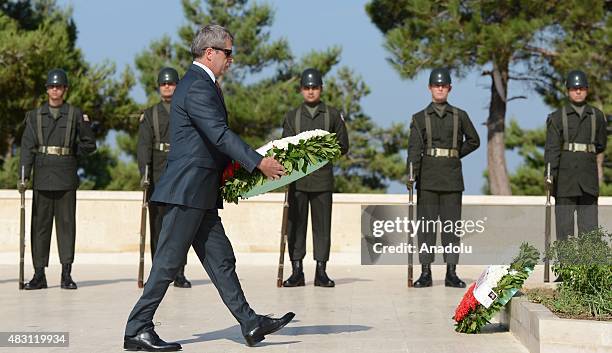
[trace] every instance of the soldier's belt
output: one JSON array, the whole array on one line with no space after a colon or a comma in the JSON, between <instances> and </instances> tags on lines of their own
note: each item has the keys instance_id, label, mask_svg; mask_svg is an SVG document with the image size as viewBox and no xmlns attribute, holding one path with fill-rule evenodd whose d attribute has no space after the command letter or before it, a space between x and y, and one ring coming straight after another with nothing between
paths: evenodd
<instances>
[{"instance_id":1,"label":"soldier's belt","mask_svg":"<svg viewBox=\"0 0 612 353\"><path fill-rule=\"evenodd\" d=\"M160 143L158 144L154 144L154 149L157 150L164 152L169 152L170 150L170 144L168 143Z\"/></svg>"},{"instance_id":2,"label":"soldier's belt","mask_svg":"<svg viewBox=\"0 0 612 353\"><path fill-rule=\"evenodd\" d=\"M596 153L596 148L594 144L574 143L564 143L563 146L563 150L573 152L583 152Z\"/></svg>"},{"instance_id":3,"label":"soldier's belt","mask_svg":"<svg viewBox=\"0 0 612 353\"><path fill-rule=\"evenodd\" d=\"M52 146L39 146L38 151L40 153L50 155L65 156L72 155L72 149L68 147Z\"/></svg>"},{"instance_id":4,"label":"soldier's belt","mask_svg":"<svg viewBox=\"0 0 612 353\"><path fill-rule=\"evenodd\" d=\"M430 148L432 149L427 149L425 154L429 156L435 157L454 158L458 158L459 154L458 150L454 149L434 148Z\"/></svg>"}]
</instances>

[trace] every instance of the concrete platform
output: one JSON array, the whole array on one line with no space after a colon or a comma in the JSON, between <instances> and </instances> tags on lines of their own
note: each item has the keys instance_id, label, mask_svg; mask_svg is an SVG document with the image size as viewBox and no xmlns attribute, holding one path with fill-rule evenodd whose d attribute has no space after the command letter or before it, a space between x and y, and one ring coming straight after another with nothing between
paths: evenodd
<instances>
[{"instance_id":1,"label":"concrete platform","mask_svg":"<svg viewBox=\"0 0 612 353\"><path fill-rule=\"evenodd\" d=\"M489 325L485 333L477 335L456 334L451 317L465 290L445 288L443 284L444 267L434 267L434 288L407 289L405 267L342 265L329 264L329 274L338 283L334 289L314 288L312 281L314 269L310 261L306 263L307 287L277 289L275 285L276 267L272 265L277 258L269 258L268 264L244 263L237 253L239 276L248 299L254 309L261 314L274 313L280 316L288 310L296 313L295 320L278 333L269 336L255 348L245 346L238 325L222 303L216 290L200 266L190 263L186 273L194 285L192 289L170 288L155 317L157 331L163 339L181 342L184 352L385 352L414 352L519 353L527 351L512 335L499 325ZM48 290L18 291L16 281L17 265L0 265L0 331L70 331L70 348L0 348L0 352L18 353L23 352L121 352L124 325L128 314L141 292L135 284L136 266L101 264L76 264L73 276L80 288L74 292L59 289L60 266L54 264L47 270ZM465 281L474 281L483 267L458 268ZM531 279L532 284L541 280L541 271L537 271ZM26 268L27 279L31 278L32 268Z\"/></svg>"}]
</instances>

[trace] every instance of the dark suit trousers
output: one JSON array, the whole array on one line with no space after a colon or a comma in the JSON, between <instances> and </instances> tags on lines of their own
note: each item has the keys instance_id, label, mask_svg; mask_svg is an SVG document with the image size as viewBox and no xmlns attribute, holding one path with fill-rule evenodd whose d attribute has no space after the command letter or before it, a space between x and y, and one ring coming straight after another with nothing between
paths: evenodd
<instances>
[{"instance_id":1,"label":"dark suit trousers","mask_svg":"<svg viewBox=\"0 0 612 353\"><path fill-rule=\"evenodd\" d=\"M59 256L61 264L72 264L74 260L75 246L76 222L75 218L76 206L76 190L54 191L39 190L33 189L33 195L31 241L31 248L34 267L48 267L49 255L53 222L55 218L57 240Z\"/></svg>"},{"instance_id":2,"label":"dark suit trousers","mask_svg":"<svg viewBox=\"0 0 612 353\"><path fill-rule=\"evenodd\" d=\"M576 217L579 234L591 231L596 229L598 225L598 214L597 197L589 194L584 193L580 196L574 197L555 197L555 210L556 236L557 240L566 240L569 235L574 235L574 225L575 219L574 215L576 212Z\"/></svg>"},{"instance_id":3,"label":"dark suit trousers","mask_svg":"<svg viewBox=\"0 0 612 353\"><path fill-rule=\"evenodd\" d=\"M130 314L126 326L125 335L130 336L135 335L144 329L153 326L153 317L169 286L182 266L189 248L193 247L210 279L217 289L223 301L230 311L240 324L243 334L253 329L258 323L258 317L247 302L235 271L235 258L231 244L226 235L216 209L212 210L205 210L173 205L168 205L168 210L164 217L158 244L150 273L142 295Z\"/></svg>"},{"instance_id":4,"label":"dark suit trousers","mask_svg":"<svg viewBox=\"0 0 612 353\"><path fill-rule=\"evenodd\" d=\"M158 241L162 226L162 221L167 207L163 204L158 203L150 202L148 206L149 215L150 235L150 242L151 258L153 259L155 255L155 249L156 251Z\"/></svg>"},{"instance_id":5,"label":"dark suit trousers","mask_svg":"<svg viewBox=\"0 0 612 353\"><path fill-rule=\"evenodd\" d=\"M151 258L154 258L157 245L162 226L163 217L166 211L166 207L165 204L150 202L148 208L149 212L150 238L150 242ZM180 276L184 274L184 267L187 261L186 257L183 266L179 271Z\"/></svg>"},{"instance_id":6,"label":"dark suit trousers","mask_svg":"<svg viewBox=\"0 0 612 353\"><path fill-rule=\"evenodd\" d=\"M424 231L418 233L419 250L424 242L428 247L436 245L437 232L438 226L434 226L433 222L439 219L439 223L444 227L445 222L449 221L455 223L461 218L462 196L462 192L440 192L417 189L417 219L426 222L431 222ZM443 247L450 244L460 246L460 237L456 236L453 232L445 232L441 229L441 238ZM429 264L435 261L435 254L430 252L425 252L419 251L419 258L420 264ZM459 257L458 253L449 254L445 253L443 257L446 264L457 264Z\"/></svg>"},{"instance_id":7,"label":"dark suit trousers","mask_svg":"<svg viewBox=\"0 0 612 353\"><path fill-rule=\"evenodd\" d=\"M312 226L314 257L316 261L329 261L331 239L330 241L332 204L332 192L311 192L290 190L289 196L288 243L289 254L292 261L301 260L305 257L306 251L306 240L308 213L308 206L310 205L312 212Z\"/></svg>"}]
</instances>

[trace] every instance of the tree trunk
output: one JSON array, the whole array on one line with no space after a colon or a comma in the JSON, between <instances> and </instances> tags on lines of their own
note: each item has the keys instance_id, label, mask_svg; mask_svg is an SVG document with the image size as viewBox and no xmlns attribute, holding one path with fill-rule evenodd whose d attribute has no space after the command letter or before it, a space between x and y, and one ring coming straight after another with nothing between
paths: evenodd
<instances>
[{"instance_id":1,"label":"tree trunk","mask_svg":"<svg viewBox=\"0 0 612 353\"><path fill-rule=\"evenodd\" d=\"M487 157L489 188L492 195L512 195L511 191L505 156L505 126L506 102L508 82L508 63L501 65L494 64L491 76L492 80L491 85L491 97L489 111L489 116L487 122L488 133L487 138Z\"/></svg>"},{"instance_id":2,"label":"tree trunk","mask_svg":"<svg viewBox=\"0 0 612 353\"><path fill-rule=\"evenodd\" d=\"M0 148L0 155L2 155L4 160L6 160L11 157L13 156L13 145L15 141L14 137L10 136L7 136L2 139L4 141L1 147Z\"/></svg>"}]
</instances>

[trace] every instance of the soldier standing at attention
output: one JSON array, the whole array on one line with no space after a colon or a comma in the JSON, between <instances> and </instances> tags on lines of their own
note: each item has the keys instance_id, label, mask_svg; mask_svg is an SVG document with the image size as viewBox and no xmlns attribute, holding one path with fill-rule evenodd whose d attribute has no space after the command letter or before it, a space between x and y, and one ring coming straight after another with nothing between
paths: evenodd
<instances>
[{"instance_id":1,"label":"soldier standing at attention","mask_svg":"<svg viewBox=\"0 0 612 353\"><path fill-rule=\"evenodd\" d=\"M434 221L418 235L419 247L419 260L423 269L419 278L413 286L419 288L432 286L431 264L434 260L435 253L421 251L424 243L428 248L436 245L437 227L432 226L439 217L440 224L451 221L454 226L461 217L462 197L464 186L461 163L461 159L477 149L480 144L479 137L467 113L460 109L449 104L447 98L452 88L450 74L447 69L438 68L431 71L428 86L432 96L432 102L423 110L413 115L410 131L408 154L408 164L412 163L416 178L417 194L417 217L425 222ZM456 275L456 267L459 257L459 253L444 253L444 260L447 265L445 286L463 288L466 284ZM460 238L453 232L447 232L441 229L442 245L460 245Z\"/></svg>"},{"instance_id":2,"label":"soldier standing at attention","mask_svg":"<svg viewBox=\"0 0 612 353\"><path fill-rule=\"evenodd\" d=\"M44 268L48 266L52 227L55 218L57 239L60 261L62 265L61 289L78 289L71 277L72 264L74 260L76 225L75 215L76 209L76 190L79 184L77 172L77 157L96 151L96 143L89 119L79 108L68 104L64 100L68 87L67 74L61 68L49 71L46 86L48 102L37 108L26 113L25 126L21 144L21 158L20 165L24 171L24 178L28 179L33 169L33 195L31 233L31 243L33 263L35 272L31 281L25 284L25 290L48 288Z\"/></svg>"},{"instance_id":3,"label":"soldier standing at attention","mask_svg":"<svg viewBox=\"0 0 612 353\"><path fill-rule=\"evenodd\" d=\"M569 100L559 109L548 115L545 151L545 162L550 164L551 174L553 178L553 186L552 193L555 199L556 240L565 240L574 233L575 212L577 215L578 233L588 232L597 228L598 224L598 211L597 206L599 191L597 160L596 155L606 150L607 139L606 126L606 119L603 112L587 103L588 85L587 78L584 72L577 70L569 72L566 81L566 86Z\"/></svg>"},{"instance_id":4,"label":"soldier standing at attention","mask_svg":"<svg viewBox=\"0 0 612 353\"><path fill-rule=\"evenodd\" d=\"M167 159L170 148L169 116L171 100L179 80L178 72L174 69L167 67L160 70L157 81L159 93L161 97L160 102L146 109L141 117L138 136L137 157L141 176L143 181L141 187L149 187L148 198L152 195L156 184L167 166ZM151 257L154 258L162 222L166 209L163 204L148 202L150 229L150 241ZM179 270L174 280L174 286L181 288L191 288L191 284L184 275L184 265ZM148 168L148 180L144 181L146 165Z\"/></svg>"},{"instance_id":5,"label":"soldier standing at attention","mask_svg":"<svg viewBox=\"0 0 612 353\"><path fill-rule=\"evenodd\" d=\"M333 167L329 162L320 169L305 177L289 185L288 249L292 265L292 275L282 283L284 287L304 286L305 282L302 262L306 252L306 239L308 212L309 203L312 211L312 227L314 250L314 258L316 262L314 285L324 287L334 287L336 283L328 277L326 270L326 264L329 258L331 241L331 227L332 195L334 186ZM323 87L322 76L318 70L311 68L304 70L301 76L300 88L304 101L300 106L285 115L283 126L283 137L293 136L305 131L319 129L335 133L339 143L342 156L348 152L349 145L348 136L342 115L335 109L324 104L320 99Z\"/></svg>"}]
</instances>

